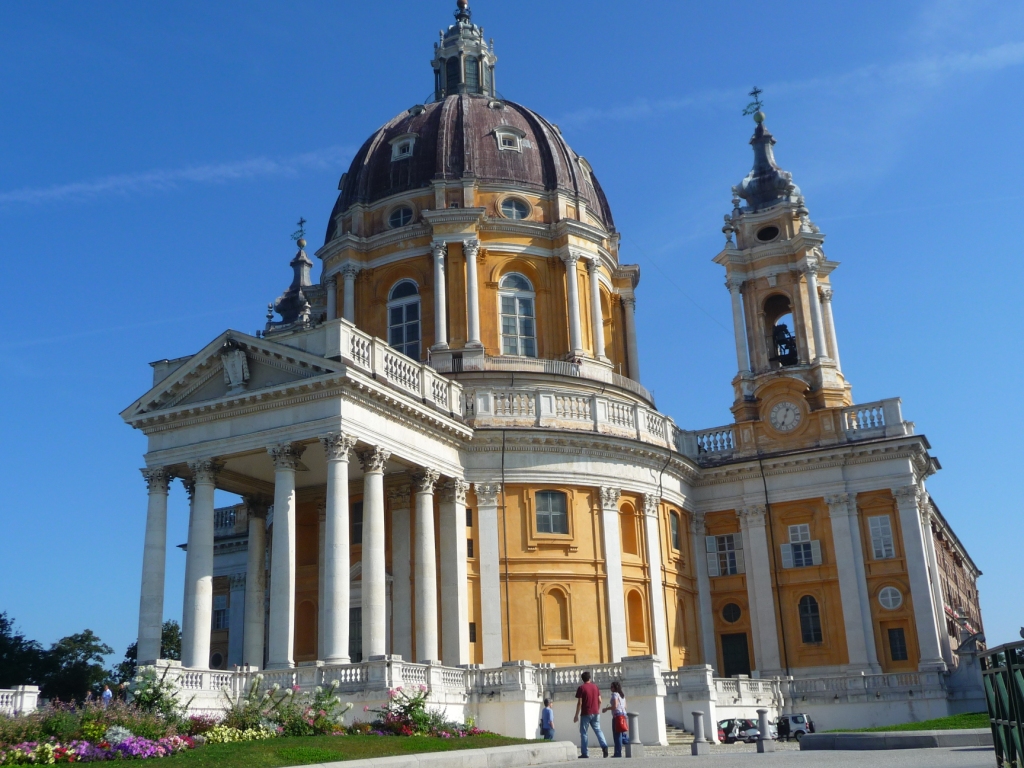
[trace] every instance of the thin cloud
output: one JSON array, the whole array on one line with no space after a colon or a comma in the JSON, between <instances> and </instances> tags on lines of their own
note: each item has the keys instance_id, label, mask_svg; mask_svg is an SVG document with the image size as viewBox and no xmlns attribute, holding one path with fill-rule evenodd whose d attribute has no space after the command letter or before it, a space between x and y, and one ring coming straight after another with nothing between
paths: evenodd
<instances>
[{"instance_id":1,"label":"thin cloud","mask_svg":"<svg viewBox=\"0 0 1024 768\"><path fill-rule=\"evenodd\" d=\"M331 147L280 159L261 157L228 163L189 166L177 169L164 169L132 174L113 175L89 181L0 192L0 204L33 204L85 200L107 195L119 195L166 191L192 184L215 184L271 176L294 176L302 170L319 170L335 168L353 153L347 147Z\"/></svg>"}]
</instances>

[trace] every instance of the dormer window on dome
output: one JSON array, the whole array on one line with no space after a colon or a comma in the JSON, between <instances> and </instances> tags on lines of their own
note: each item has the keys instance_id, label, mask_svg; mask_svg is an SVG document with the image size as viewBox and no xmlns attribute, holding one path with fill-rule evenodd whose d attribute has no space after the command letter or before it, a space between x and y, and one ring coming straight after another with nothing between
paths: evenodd
<instances>
[{"instance_id":1,"label":"dormer window on dome","mask_svg":"<svg viewBox=\"0 0 1024 768\"><path fill-rule=\"evenodd\" d=\"M417 135L412 133L401 135L390 140L392 148L392 162L405 159L412 157Z\"/></svg>"},{"instance_id":2,"label":"dormer window on dome","mask_svg":"<svg viewBox=\"0 0 1024 768\"><path fill-rule=\"evenodd\" d=\"M499 151L509 151L522 152L523 147L526 146L525 139L526 133L520 129L510 126L500 126L493 131L496 138Z\"/></svg>"}]
</instances>

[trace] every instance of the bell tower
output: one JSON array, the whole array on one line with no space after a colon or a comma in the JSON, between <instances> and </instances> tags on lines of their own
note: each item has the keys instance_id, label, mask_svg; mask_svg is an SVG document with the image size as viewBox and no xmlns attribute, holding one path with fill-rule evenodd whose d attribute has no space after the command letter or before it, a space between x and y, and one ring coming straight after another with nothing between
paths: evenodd
<instances>
[{"instance_id":1,"label":"bell tower","mask_svg":"<svg viewBox=\"0 0 1024 768\"><path fill-rule=\"evenodd\" d=\"M836 331L831 310L831 274L839 264L828 260L822 248L825 235L812 223L802 195L791 174L779 168L772 152L776 141L765 125L759 99L752 105L756 127L750 142L754 155L753 169L733 190L733 210L725 216L726 247L713 260L726 268L726 286L731 294L738 372L733 381L735 397L732 409L737 423L761 421L761 428L746 432L775 440L801 435L815 411L852 405L851 389L841 371Z\"/></svg>"}]
</instances>

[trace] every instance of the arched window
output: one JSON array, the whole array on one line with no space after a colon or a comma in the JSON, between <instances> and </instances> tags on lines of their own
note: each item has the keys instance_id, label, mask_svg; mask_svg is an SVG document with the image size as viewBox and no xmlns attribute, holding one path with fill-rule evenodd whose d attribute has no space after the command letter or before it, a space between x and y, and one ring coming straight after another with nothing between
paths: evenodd
<instances>
[{"instance_id":1,"label":"arched window","mask_svg":"<svg viewBox=\"0 0 1024 768\"><path fill-rule=\"evenodd\" d=\"M467 57L465 60L465 70L467 91L474 93L479 92L480 81L479 70L479 60L475 57Z\"/></svg>"},{"instance_id":2,"label":"arched window","mask_svg":"<svg viewBox=\"0 0 1024 768\"><path fill-rule=\"evenodd\" d=\"M764 313L766 328L769 334L768 342L769 356L769 361L781 367L786 367L799 364L799 355L797 343L794 334L795 328L790 300L786 296L778 294L769 297L764 303Z\"/></svg>"},{"instance_id":3,"label":"arched window","mask_svg":"<svg viewBox=\"0 0 1024 768\"><path fill-rule=\"evenodd\" d=\"M420 298L416 283L410 280L402 280L391 289L388 306L389 343L391 347L415 360L419 360L421 335L420 330Z\"/></svg>"},{"instance_id":4,"label":"arched window","mask_svg":"<svg viewBox=\"0 0 1024 768\"><path fill-rule=\"evenodd\" d=\"M636 525L636 517L631 507L627 505L620 512L620 529L621 547L623 552L634 555L639 555L639 550L638 539Z\"/></svg>"},{"instance_id":5,"label":"arched window","mask_svg":"<svg viewBox=\"0 0 1024 768\"><path fill-rule=\"evenodd\" d=\"M646 642L646 632L643 599L641 593L635 590L630 590L627 596L626 604L627 612L629 641L632 643L642 643Z\"/></svg>"},{"instance_id":6,"label":"arched window","mask_svg":"<svg viewBox=\"0 0 1024 768\"><path fill-rule=\"evenodd\" d=\"M449 95L457 93L461 78L461 67L459 58L457 56L448 59L446 63L446 93Z\"/></svg>"},{"instance_id":7,"label":"arched window","mask_svg":"<svg viewBox=\"0 0 1024 768\"><path fill-rule=\"evenodd\" d=\"M570 642L569 621L569 607L567 595L560 588L552 588L543 594L544 640L548 642Z\"/></svg>"},{"instance_id":8,"label":"arched window","mask_svg":"<svg viewBox=\"0 0 1024 768\"><path fill-rule=\"evenodd\" d=\"M823 638L819 606L814 597L807 595L799 599L799 612L802 642L806 644L818 644L823 642Z\"/></svg>"},{"instance_id":9,"label":"arched window","mask_svg":"<svg viewBox=\"0 0 1024 768\"><path fill-rule=\"evenodd\" d=\"M502 278L499 289L500 320L502 339L502 354L532 357L537 357L535 309L535 293L532 285L526 277L517 273L509 273Z\"/></svg>"},{"instance_id":10,"label":"arched window","mask_svg":"<svg viewBox=\"0 0 1024 768\"><path fill-rule=\"evenodd\" d=\"M679 551L682 549L681 538L680 517L678 513L674 512L670 512L670 523L671 545L674 550Z\"/></svg>"}]
</instances>

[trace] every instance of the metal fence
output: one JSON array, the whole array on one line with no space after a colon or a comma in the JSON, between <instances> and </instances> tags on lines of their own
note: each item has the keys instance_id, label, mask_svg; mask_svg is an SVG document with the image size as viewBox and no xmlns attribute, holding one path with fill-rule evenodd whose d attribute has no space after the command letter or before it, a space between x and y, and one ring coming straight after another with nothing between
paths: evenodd
<instances>
[{"instance_id":1,"label":"metal fence","mask_svg":"<svg viewBox=\"0 0 1024 768\"><path fill-rule=\"evenodd\" d=\"M988 649L981 657L983 678L998 767L1003 768L1024 768L1024 744L1022 740L1022 722L1024 718L1024 641Z\"/></svg>"}]
</instances>

